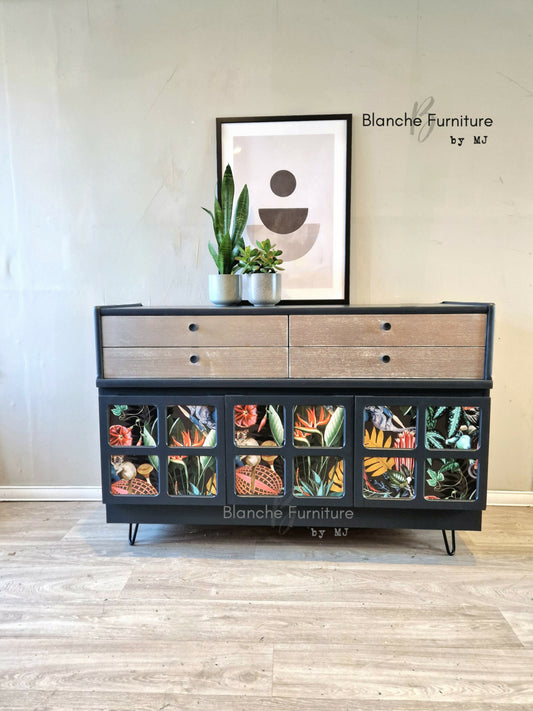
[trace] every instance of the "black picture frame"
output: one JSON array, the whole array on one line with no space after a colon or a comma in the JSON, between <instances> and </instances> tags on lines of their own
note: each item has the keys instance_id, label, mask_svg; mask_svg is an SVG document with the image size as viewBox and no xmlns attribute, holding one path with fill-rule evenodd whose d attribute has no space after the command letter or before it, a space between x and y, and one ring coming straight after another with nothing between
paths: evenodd
<instances>
[{"instance_id":1,"label":"black picture frame","mask_svg":"<svg viewBox=\"0 0 533 711\"><path fill-rule=\"evenodd\" d=\"M254 244L268 237L283 253L282 304L349 304L352 114L311 115L216 118L217 173L219 186L226 164L231 165L234 174L236 195L247 183L250 195L250 215L244 236L246 243Z\"/></svg>"}]
</instances>

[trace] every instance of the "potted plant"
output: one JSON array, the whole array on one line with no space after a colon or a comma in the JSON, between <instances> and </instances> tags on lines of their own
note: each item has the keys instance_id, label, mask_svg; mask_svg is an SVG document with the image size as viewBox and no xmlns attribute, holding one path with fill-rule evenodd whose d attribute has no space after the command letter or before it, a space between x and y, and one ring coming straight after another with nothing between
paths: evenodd
<instances>
[{"instance_id":1,"label":"potted plant","mask_svg":"<svg viewBox=\"0 0 533 711\"><path fill-rule=\"evenodd\" d=\"M262 242L256 242L257 247L247 246L239 250L238 265L244 275L247 300L255 306L271 306L279 302L281 297L281 274L283 261L279 258L283 251L277 249L268 238Z\"/></svg>"},{"instance_id":2,"label":"potted plant","mask_svg":"<svg viewBox=\"0 0 533 711\"><path fill-rule=\"evenodd\" d=\"M231 167L227 164L223 177L220 190L220 201L215 197L213 212L202 207L211 217L216 241L216 246L209 242L209 251L217 267L217 274L209 276L209 296L211 301L218 305L227 305L241 302L241 277L236 272L238 268L237 257L244 244L242 235L248 218L249 208L249 198L247 185L244 186L238 198L234 213L233 208L235 186Z\"/></svg>"}]
</instances>

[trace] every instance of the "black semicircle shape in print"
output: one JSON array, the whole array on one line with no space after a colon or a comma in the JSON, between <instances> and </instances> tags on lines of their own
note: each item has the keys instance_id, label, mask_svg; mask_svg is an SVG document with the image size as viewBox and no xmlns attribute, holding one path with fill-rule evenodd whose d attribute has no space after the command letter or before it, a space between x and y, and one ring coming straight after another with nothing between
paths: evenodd
<instances>
[{"instance_id":1,"label":"black semicircle shape in print","mask_svg":"<svg viewBox=\"0 0 533 711\"><path fill-rule=\"evenodd\" d=\"M260 208L258 211L260 219L267 228L273 232L279 234L288 234L297 230L305 223L308 215L308 208Z\"/></svg>"}]
</instances>

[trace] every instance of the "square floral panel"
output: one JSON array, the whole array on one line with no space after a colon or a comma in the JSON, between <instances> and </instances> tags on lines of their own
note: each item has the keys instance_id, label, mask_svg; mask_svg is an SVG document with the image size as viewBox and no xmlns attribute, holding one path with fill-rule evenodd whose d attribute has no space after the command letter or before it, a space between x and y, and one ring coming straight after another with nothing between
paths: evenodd
<instances>
[{"instance_id":1,"label":"square floral panel","mask_svg":"<svg viewBox=\"0 0 533 711\"><path fill-rule=\"evenodd\" d=\"M425 436L427 449L454 449L467 450L479 448L480 407L471 406L435 406L426 407L426 432Z\"/></svg>"},{"instance_id":2,"label":"square floral panel","mask_svg":"<svg viewBox=\"0 0 533 711\"><path fill-rule=\"evenodd\" d=\"M215 496L217 492L216 458L212 456L184 455L177 455L168 457L168 495L173 496Z\"/></svg>"},{"instance_id":3,"label":"square floral panel","mask_svg":"<svg viewBox=\"0 0 533 711\"><path fill-rule=\"evenodd\" d=\"M109 439L110 446L115 447L146 446L155 447L157 443L157 410L155 406L145 405L132 405L116 404L108 407Z\"/></svg>"},{"instance_id":4,"label":"square floral panel","mask_svg":"<svg viewBox=\"0 0 533 711\"><path fill-rule=\"evenodd\" d=\"M477 488L479 465L478 459L430 458L425 461L425 499L429 501L475 501L477 497Z\"/></svg>"},{"instance_id":5,"label":"square floral panel","mask_svg":"<svg viewBox=\"0 0 533 711\"><path fill-rule=\"evenodd\" d=\"M264 456L253 454L245 456L236 456L235 461L235 493L240 496L278 496L284 494L285 460L273 452Z\"/></svg>"},{"instance_id":6,"label":"square floral panel","mask_svg":"<svg viewBox=\"0 0 533 711\"><path fill-rule=\"evenodd\" d=\"M293 435L295 447L343 447L345 439L344 425L345 421L345 410L344 406L315 405L311 406L299 405L294 408L294 431Z\"/></svg>"},{"instance_id":7,"label":"square floral panel","mask_svg":"<svg viewBox=\"0 0 533 711\"><path fill-rule=\"evenodd\" d=\"M177 404L167 408L167 441L170 447L214 447L216 443L216 407L208 405L187 405Z\"/></svg>"},{"instance_id":8,"label":"square floral panel","mask_svg":"<svg viewBox=\"0 0 533 711\"><path fill-rule=\"evenodd\" d=\"M271 447L282 446L285 440L284 429L284 407L277 405L238 404L233 407L234 434L234 442L237 447L255 447L260 446Z\"/></svg>"},{"instance_id":9,"label":"square floral panel","mask_svg":"<svg viewBox=\"0 0 533 711\"><path fill-rule=\"evenodd\" d=\"M394 406L384 405L379 406L369 405L364 408L364 446L371 449L390 448L412 449L416 447L416 435L417 407L409 405Z\"/></svg>"},{"instance_id":10,"label":"square floral panel","mask_svg":"<svg viewBox=\"0 0 533 711\"><path fill-rule=\"evenodd\" d=\"M375 499L391 499L406 500L414 498L415 472L415 462L413 458L403 457L365 457L363 461L363 497L370 500Z\"/></svg>"},{"instance_id":11,"label":"square floral panel","mask_svg":"<svg viewBox=\"0 0 533 711\"><path fill-rule=\"evenodd\" d=\"M155 456L137 455L133 456L118 454L110 456L110 493L117 496L156 496L159 492L159 478L158 474L159 464L159 458Z\"/></svg>"},{"instance_id":12,"label":"square floral panel","mask_svg":"<svg viewBox=\"0 0 533 711\"><path fill-rule=\"evenodd\" d=\"M344 495L344 461L341 457L325 456L300 456L294 458L294 483L293 494L298 497L340 497Z\"/></svg>"}]
</instances>

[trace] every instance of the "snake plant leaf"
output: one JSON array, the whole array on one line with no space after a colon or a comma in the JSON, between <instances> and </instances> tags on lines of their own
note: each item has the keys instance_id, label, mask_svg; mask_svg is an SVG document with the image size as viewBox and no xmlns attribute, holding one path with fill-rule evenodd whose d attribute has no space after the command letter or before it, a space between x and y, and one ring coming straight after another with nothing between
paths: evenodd
<instances>
[{"instance_id":1,"label":"snake plant leaf","mask_svg":"<svg viewBox=\"0 0 533 711\"><path fill-rule=\"evenodd\" d=\"M270 429L275 441L278 446L282 446L284 441L284 431L283 424L279 415L271 404L268 408L268 416Z\"/></svg>"},{"instance_id":2,"label":"snake plant leaf","mask_svg":"<svg viewBox=\"0 0 533 711\"><path fill-rule=\"evenodd\" d=\"M218 254L219 273L224 274L230 274L232 270L233 265L231 240L229 232L225 232L222 237L219 244L219 256Z\"/></svg>"},{"instance_id":3,"label":"snake plant leaf","mask_svg":"<svg viewBox=\"0 0 533 711\"><path fill-rule=\"evenodd\" d=\"M210 241L208 244L208 248L211 255L217 267L217 270L219 270L219 256L216 250Z\"/></svg>"},{"instance_id":4,"label":"snake plant leaf","mask_svg":"<svg viewBox=\"0 0 533 711\"><path fill-rule=\"evenodd\" d=\"M224 229L224 217L222 208L219 202L215 198L214 205L214 230L216 239L219 246L225 230Z\"/></svg>"},{"instance_id":5,"label":"snake plant leaf","mask_svg":"<svg viewBox=\"0 0 533 711\"><path fill-rule=\"evenodd\" d=\"M247 185L244 185L237 201L232 236L232 243L234 246L239 246L244 247L244 240L241 238L248 219L249 211L249 195Z\"/></svg>"},{"instance_id":6,"label":"snake plant leaf","mask_svg":"<svg viewBox=\"0 0 533 711\"><path fill-rule=\"evenodd\" d=\"M335 410L326 426L324 433L324 442L326 447L332 447L339 446L342 442L344 419L344 407L340 406L335 409Z\"/></svg>"},{"instance_id":7,"label":"snake plant leaf","mask_svg":"<svg viewBox=\"0 0 533 711\"><path fill-rule=\"evenodd\" d=\"M213 228L215 232L216 232L215 226L216 228L215 219L213 212L208 209L204 207L202 207L203 210L208 214L209 214L212 220Z\"/></svg>"},{"instance_id":8,"label":"snake plant leaf","mask_svg":"<svg viewBox=\"0 0 533 711\"><path fill-rule=\"evenodd\" d=\"M221 189L220 200L223 216L223 233L230 232L231 226L231 221L233 209L234 191L234 181L232 171L229 163L226 167L221 184Z\"/></svg>"}]
</instances>

